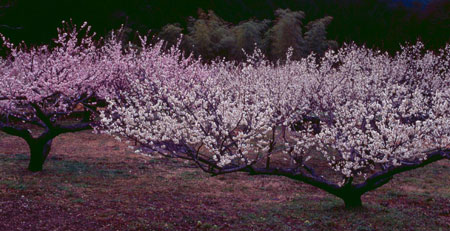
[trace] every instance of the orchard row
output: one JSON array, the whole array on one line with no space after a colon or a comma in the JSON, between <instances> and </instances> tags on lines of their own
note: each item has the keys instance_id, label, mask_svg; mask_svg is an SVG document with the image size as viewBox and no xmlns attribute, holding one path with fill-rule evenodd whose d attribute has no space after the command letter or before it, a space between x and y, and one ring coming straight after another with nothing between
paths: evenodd
<instances>
[{"instance_id":1,"label":"orchard row","mask_svg":"<svg viewBox=\"0 0 450 231\"><path fill-rule=\"evenodd\" d=\"M53 138L62 133L91 129L135 141L139 151L190 160L203 170L214 175L236 172L284 176L313 185L343 199L347 207L361 207L361 195L385 184L396 174L419 167L450 156L450 44L438 52L425 51L421 43L405 47L394 56L354 45L346 45L336 51L330 50L322 57L311 56L295 61L291 59L292 50L287 51L286 58L274 63L267 60L259 50L247 55L246 61L239 63L218 60L207 63L182 53L176 45L167 49L162 41L150 45L146 37L141 37L141 45L123 45L114 33L103 43L94 41L90 28L84 23L79 30L74 26L60 30L54 45L28 48L24 45L15 46L2 38L11 55L0 61L0 128L3 132L23 138L29 144L31 156L29 170L40 171L50 150ZM74 112L77 105L83 105L85 116L81 122L63 126L60 119ZM315 170L316 162L325 161L334 173L329 178ZM33 124L44 129L43 133L34 137L24 124ZM97 110L101 101L107 102L104 110Z\"/></svg>"}]
</instances>

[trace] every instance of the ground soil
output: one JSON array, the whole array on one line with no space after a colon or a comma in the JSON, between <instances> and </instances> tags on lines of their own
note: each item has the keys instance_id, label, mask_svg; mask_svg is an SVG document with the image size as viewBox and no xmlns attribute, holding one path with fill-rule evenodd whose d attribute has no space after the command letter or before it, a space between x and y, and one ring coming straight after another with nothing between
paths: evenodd
<instances>
[{"instance_id":1,"label":"ground soil","mask_svg":"<svg viewBox=\"0 0 450 231\"><path fill-rule=\"evenodd\" d=\"M278 230L450 230L450 161L444 160L420 169L402 174L386 185L363 196L364 209L348 211L343 208L343 202L337 198L308 185L281 177L251 176L241 173L212 177L189 164L179 161L135 154L125 142L120 142L106 135L93 134L90 130L77 133L61 135L54 140L50 156L42 172L32 173L26 170L29 156L27 145L23 140L0 133L0 230Z\"/></svg>"}]
</instances>

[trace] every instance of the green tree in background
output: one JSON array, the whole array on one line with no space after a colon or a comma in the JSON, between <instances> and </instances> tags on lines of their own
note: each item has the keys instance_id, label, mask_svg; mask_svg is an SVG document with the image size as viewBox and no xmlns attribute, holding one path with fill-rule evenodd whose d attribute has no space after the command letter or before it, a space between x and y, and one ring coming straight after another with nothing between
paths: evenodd
<instances>
[{"instance_id":1,"label":"green tree in background","mask_svg":"<svg viewBox=\"0 0 450 231\"><path fill-rule=\"evenodd\" d=\"M274 25L266 32L264 45L266 49L265 49L268 55L272 60L276 60L281 58L286 55L287 50L291 47L293 48L293 58L295 59L301 57L303 53L306 53L305 48L305 41L303 37L302 28L302 19L304 19L305 15L303 12L299 11L294 12L288 9L279 9L275 11L276 19Z\"/></svg>"},{"instance_id":2,"label":"green tree in background","mask_svg":"<svg viewBox=\"0 0 450 231\"><path fill-rule=\"evenodd\" d=\"M179 38L182 33L183 29L178 23L174 23L176 24L168 24L163 27L158 35L158 37L166 41L166 46L170 47L176 44L177 44Z\"/></svg>"},{"instance_id":3,"label":"green tree in background","mask_svg":"<svg viewBox=\"0 0 450 231\"><path fill-rule=\"evenodd\" d=\"M329 16L310 22L306 25L305 39L306 55L313 52L317 54L322 55L329 49L338 49L338 43L333 40L327 40L327 33L326 29L333 19L334 18L330 16Z\"/></svg>"},{"instance_id":4,"label":"green tree in background","mask_svg":"<svg viewBox=\"0 0 450 231\"><path fill-rule=\"evenodd\" d=\"M243 60L245 57L244 50L246 53L250 53L257 47L263 47L263 39L262 34L269 28L270 20L259 21L251 19L252 20L245 21L240 23L233 28L235 39L235 44L237 48L236 52L233 58L236 60Z\"/></svg>"},{"instance_id":5,"label":"green tree in background","mask_svg":"<svg viewBox=\"0 0 450 231\"><path fill-rule=\"evenodd\" d=\"M245 53L250 53L256 48L261 49L269 59L275 61L283 58L290 47L293 48L293 59L298 59L306 56L312 52L322 55L326 50L337 48L337 42L332 40L327 40L327 27L331 22L333 18L329 16L312 21L304 27L302 21L306 14L301 11L292 11L288 9L279 9L275 11L276 19L273 21L266 19L261 21L254 19L243 21L235 25L224 20L217 15L211 10L207 12L200 10L198 12L198 19L191 17L188 19L187 30L187 34L184 35L181 46L185 51L192 52L196 55L202 57L206 60L211 60L217 57L223 57L230 60L242 61L245 57ZM177 43L178 39L183 32L183 28L178 24L169 24L164 26L158 36L167 42L167 46L171 46Z\"/></svg>"},{"instance_id":6,"label":"green tree in background","mask_svg":"<svg viewBox=\"0 0 450 231\"><path fill-rule=\"evenodd\" d=\"M235 48L235 39L232 33L231 24L219 17L211 10L205 12L201 9L198 11L199 17L198 19L190 18L188 24L188 35L186 36L186 40L190 48L197 54L208 60L210 60L220 55L221 56L226 57L233 53Z\"/></svg>"}]
</instances>

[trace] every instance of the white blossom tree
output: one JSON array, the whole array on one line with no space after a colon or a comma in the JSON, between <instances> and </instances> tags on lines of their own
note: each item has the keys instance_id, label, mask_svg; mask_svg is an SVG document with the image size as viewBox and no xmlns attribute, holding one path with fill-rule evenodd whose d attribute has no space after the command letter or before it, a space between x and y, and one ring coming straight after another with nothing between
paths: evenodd
<instances>
[{"instance_id":1,"label":"white blossom tree","mask_svg":"<svg viewBox=\"0 0 450 231\"><path fill-rule=\"evenodd\" d=\"M323 60L330 67L339 64L338 70L322 66L331 75L324 75L326 80L315 83L312 94L319 92L315 105L315 110L320 116L321 131L317 134L312 135L306 131L296 132L298 142L295 146L295 153L307 153L313 150L323 153L332 169L344 176L337 186L329 183L327 191L343 199L348 207L361 207L361 195L368 191L373 190L389 182L395 174L417 168L444 158L449 158L450 132L450 75L449 56L450 46L442 49L438 55L428 52L423 53L423 46L420 42L414 46L407 47L394 58L367 49L351 46L341 49L337 55L328 54ZM411 65L423 70L410 75Z\"/></svg>"},{"instance_id":2,"label":"white blossom tree","mask_svg":"<svg viewBox=\"0 0 450 231\"><path fill-rule=\"evenodd\" d=\"M174 58L164 59L151 69L141 68L144 78L130 81L131 88L119 92L120 97L110 98L108 109L100 116L105 133L131 138L140 144L140 150L155 151L163 155L193 161L203 170L214 175L236 172L246 172L252 175L274 175L283 176L315 186L344 200L346 207L362 207L361 195L388 183L395 174L414 169L442 159L450 157L450 88L449 45L435 53L423 50L420 42L416 46L406 47L394 57L380 52L351 45L345 46L337 52L330 51L318 62L313 55L299 61L291 61L289 51L286 63L270 64L258 51L248 58L247 62L239 65L221 61L205 66L194 60L184 59L175 50L171 53ZM328 171L319 166L321 161L330 167ZM138 67L145 64L134 61Z\"/></svg>"}]
</instances>

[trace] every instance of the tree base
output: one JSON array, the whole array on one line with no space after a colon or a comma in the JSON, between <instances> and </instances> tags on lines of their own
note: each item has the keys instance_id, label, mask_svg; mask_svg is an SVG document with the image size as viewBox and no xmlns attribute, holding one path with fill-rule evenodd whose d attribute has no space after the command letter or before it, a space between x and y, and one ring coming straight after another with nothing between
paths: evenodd
<instances>
[{"instance_id":1,"label":"tree base","mask_svg":"<svg viewBox=\"0 0 450 231\"><path fill-rule=\"evenodd\" d=\"M28 169L29 171L34 172L38 172L43 170L43 164L35 163L31 163L31 160L28 167Z\"/></svg>"},{"instance_id":2,"label":"tree base","mask_svg":"<svg viewBox=\"0 0 450 231\"><path fill-rule=\"evenodd\" d=\"M355 209L359 209L363 207L361 197L359 196L353 196L355 197L347 198L343 199L345 204L345 208L347 209L351 209L351 210Z\"/></svg>"},{"instance_id":3,"label":"tree base","mask_svg":"<svg viewBox=\"0 0 450 231\"><path fill-rule=\"evenodd\" d=\"M47 141L41 142L30 142L29 144L31 156L30 154L30 161L28 166L28 170L32 172L38 172L43 170L43 166L48 155L50 151L52 142L52 139Z\"/></svg>"}]
</instances>

